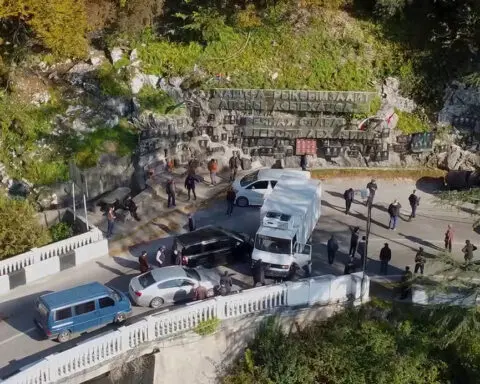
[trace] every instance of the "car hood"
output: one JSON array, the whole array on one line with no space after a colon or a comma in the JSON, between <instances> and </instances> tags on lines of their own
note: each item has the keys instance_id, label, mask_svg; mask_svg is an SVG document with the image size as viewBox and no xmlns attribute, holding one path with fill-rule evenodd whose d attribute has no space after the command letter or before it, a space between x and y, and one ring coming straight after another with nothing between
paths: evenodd
<instances>
[{"instance_id":1,"label":"car hood","mask_svg":"<svg viewBox=\"0 0 480 384\"><path fill-rule=\"evenodd\" d=\"M262 260L262 263L269 264L290 265L292 262L292 256L283 254L278 254L257 250L259 249L253 249L252 256L252 260Z\"/></svg>"},{"instance_id":2,"label":"car hood","mask_svg":"<svg viewBox=\"0 0 480 384\"><path fill-rule=\"evenodd\" d=\"M218 272L216 270L212 269L208 269L201 267L194 268L200 276L200 282L204 285L206 284L204 283L209 283L213 286L218 285L220 282L220 276Z\"/></svg>"}]
</instances>

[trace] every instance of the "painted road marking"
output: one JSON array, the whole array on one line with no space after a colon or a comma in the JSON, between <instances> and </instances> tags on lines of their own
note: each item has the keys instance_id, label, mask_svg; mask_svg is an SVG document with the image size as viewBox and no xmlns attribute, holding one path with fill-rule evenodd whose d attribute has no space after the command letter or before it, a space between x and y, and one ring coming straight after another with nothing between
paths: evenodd
<instances>
[{"instance_id":1,"label":"painted road marking","mask_svg":"<svg viewBox=\"0 0 480 384\"><path fill-rule=\"evenodd\" d=\"M20 332L9 338L4 340L0 341L0 345L6 344L7 343L21 336L27 335L28 334L36 330L37 328L35 327L33 327L23 332Z\"/></svg>"}]
</instances>

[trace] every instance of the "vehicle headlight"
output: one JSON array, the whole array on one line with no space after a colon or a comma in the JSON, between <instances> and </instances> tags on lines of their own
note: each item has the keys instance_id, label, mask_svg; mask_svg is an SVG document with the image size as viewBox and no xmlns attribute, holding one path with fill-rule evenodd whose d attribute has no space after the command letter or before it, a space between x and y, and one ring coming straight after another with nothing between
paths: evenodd
<instances>
[{"instance_id":1,"label":"vehicle headlight","mask_svg":"<svg viewBox=\"0 0 480 384\"><path fill-rule=\"evenodd\" d=\"M291 267L288 265L282 265L282 268L284 269L288 269Z\"/></svg>"}]
</instances>

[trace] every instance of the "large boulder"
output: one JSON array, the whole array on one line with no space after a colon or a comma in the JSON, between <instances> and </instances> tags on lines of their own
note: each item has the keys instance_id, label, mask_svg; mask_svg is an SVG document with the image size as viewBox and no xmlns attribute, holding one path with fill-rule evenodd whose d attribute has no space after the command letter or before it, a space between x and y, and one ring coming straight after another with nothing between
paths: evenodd
<instances>
[{"instance_id":1,"label":"large boulder","mask_svg":"<svg viewBox=\"0 0 480 384\"><path fill-rule=\"evenodd\" d=\"M386 78L382 87L382 95L384 99L388 105L401 111L408 112L413 112L417 107L414 101L411 100L400 95L400 83L398 79L391 77Z\"/></svg>"}]
</instances>

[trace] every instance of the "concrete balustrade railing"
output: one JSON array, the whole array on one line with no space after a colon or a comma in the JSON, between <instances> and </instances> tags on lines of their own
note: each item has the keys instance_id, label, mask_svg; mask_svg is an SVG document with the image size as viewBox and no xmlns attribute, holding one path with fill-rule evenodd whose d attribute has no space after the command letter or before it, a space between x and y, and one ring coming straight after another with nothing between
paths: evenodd
<instances>
[{"instance_id":1,"label":"concrete balustrade railing","mask_svg":"<svg viewBox=\"0 0 480 384\"><path fill-rule=\"evenodd\" d=\"M54 383L58 381L67 382L71 377L108 362L134 349L179 333L193 330L204 321L216 318L224 320L260 312L270 313L274 309L331 304L352 301L363 302L369 299L369 278L360 273L338 277L328 275L275 285L255 288L225 297L218 297L190 304L180 308L149 316L131 325L121 327L117 330L89 340L63 352L49 356L36 363L22 369L18 373L2 382L6 384L35 384ZM144 353L149 353L146 347Z\"/></svg>"}]
</instances>

